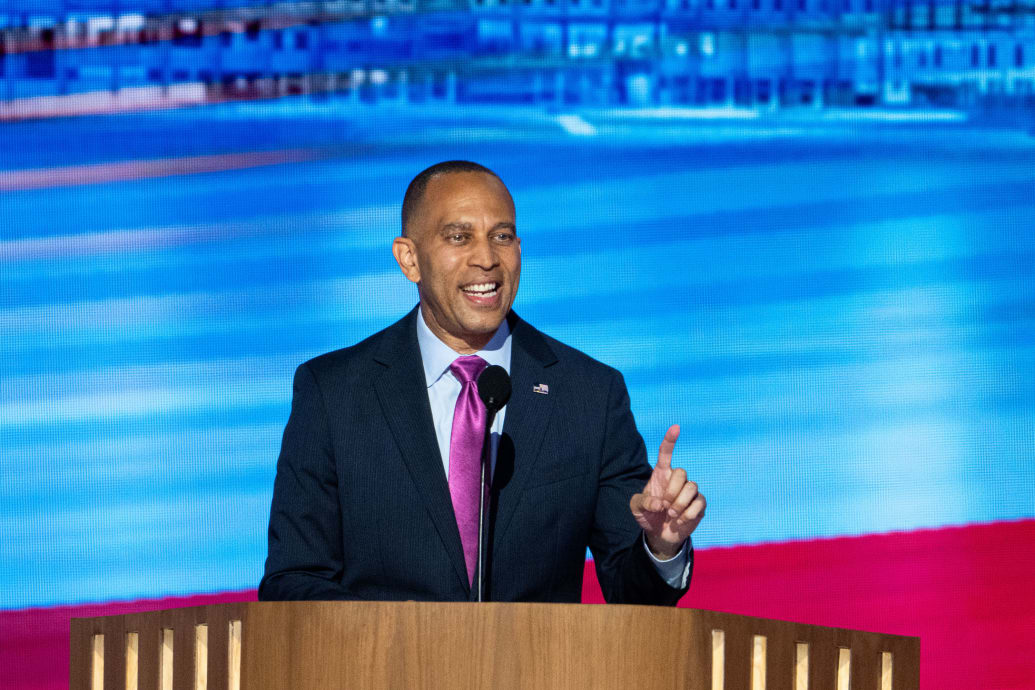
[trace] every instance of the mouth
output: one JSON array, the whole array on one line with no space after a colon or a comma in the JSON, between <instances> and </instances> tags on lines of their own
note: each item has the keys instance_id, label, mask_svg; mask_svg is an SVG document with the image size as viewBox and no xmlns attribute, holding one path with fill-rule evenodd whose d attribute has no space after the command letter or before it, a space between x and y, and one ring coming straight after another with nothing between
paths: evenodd
<instances>
[{"instance_id":1,"label":"mouth","mask_svg":"<svg viewBox=\"0 0 1035 690\"><path fill-rule=\"evenodd\" d=\"M461 291L467 299L477 305L481 305L490 306L494 305L500 294L502 283L495 281L483 281L485 282L472 283L460 287Z\"/></svg>"}]
</instances>

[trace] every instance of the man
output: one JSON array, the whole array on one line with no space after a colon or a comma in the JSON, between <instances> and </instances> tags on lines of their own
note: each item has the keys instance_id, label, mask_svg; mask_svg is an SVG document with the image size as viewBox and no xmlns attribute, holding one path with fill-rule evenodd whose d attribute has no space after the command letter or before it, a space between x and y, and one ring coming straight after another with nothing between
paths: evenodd
<instances>
[{"instance_id":1,"label":"man","mask_svg":"<svg viewBox=\"0 0 1035 690\"><path fill-rule=\"evenodd\" d=\"M410 184L403 202L402 235L393 242L393 253L404 275L418 286L419 305L398 323L347 349L323 355L300 366L295 375L293 403L278 464L269 529L269 553L259 599L310 599L469 600L475 598L477 472L485 410L477 398L477 374L490 364L502 365L511 375L513 394L494 422L485 597L497 601L579 601L586 545L592 550L604 597L611 602L674 604L687 589L692 562L689 536L704 515L705 501L683 471L669 466L679 427L667 431L653 473L630 411L627 392L620 373L537 331L510 311L520 279L521 252L512 197L496 174L474 162L450 161L424 170Z\"/></svg>"}]
</instances>

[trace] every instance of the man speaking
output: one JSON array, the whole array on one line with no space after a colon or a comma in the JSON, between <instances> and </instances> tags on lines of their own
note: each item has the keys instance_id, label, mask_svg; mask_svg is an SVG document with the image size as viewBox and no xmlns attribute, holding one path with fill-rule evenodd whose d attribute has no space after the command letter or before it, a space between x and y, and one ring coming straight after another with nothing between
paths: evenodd
<instances>
[{"instance_id":1,"label":"man speaking","mask_svg":"<svg viewBox=\"0 0 1035 690\"><path fill-rule=\"evenodd\" d=\"M586 547L590 547L603 593L608 602L673 605L688 587L693 558L689 537L704 515L705 501L684 471L670 466L678 425L667 430L653 472L633 419L621 374L536 330L510 310L519 286L521 255L514 203L504 183L491 170L470 161L449 161L424 170L409 184L402 207L402 232L391 248L404 275L418 286L419 304L399 322L355 345L305 362L296 371L292 406L279 457L269 525L269 551L258 597L263 600L398 600L465 601L476 599L477 581L480 465L487 413L477 389L479 374L492 364L509 372L513 394L492 422L489 458L491 472L485 508L483 591L489 601L580 601Z\"/></svg>"}]
</instances>

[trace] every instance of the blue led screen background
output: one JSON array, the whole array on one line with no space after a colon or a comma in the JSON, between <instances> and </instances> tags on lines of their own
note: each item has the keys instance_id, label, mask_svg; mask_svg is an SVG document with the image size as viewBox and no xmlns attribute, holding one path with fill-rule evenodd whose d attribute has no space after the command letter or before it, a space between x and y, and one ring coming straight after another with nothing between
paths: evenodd
<instances>
[{"instance_id":1,"label":"blue led screen background","mask_svg":"<svg viewBox=\"0 0 1035 690\"><path fill-rule=\"evenodd\" d=\"M403 190L414 173L439 160L466 157L496 169L514 194L524 255L517 312L544 331L623 371L648 449L674 421L684 427L675 458L703 486L710 512L694 538L698 550L1030 521L1035 514L1035 139L1032 135L1033 29L1023 16L1007 27L941 25L941 3L917 26L920 5L669 6L648 21L639 6L570 3L455 7L317 3L324 15L239 3L5 1L0 3L4 44L0 93L0 363L4 385L0 405L0 614L253 589L261 576L272 482L295 366L311 356L354 343L405 314L417 298L390 256ZM1024 661L1013 656L996 687L1024 687ZM60 681L19 678L16 687L52 687ZM1031 612L1031 598L997 605Z\"/></svg>"}]
</instances>

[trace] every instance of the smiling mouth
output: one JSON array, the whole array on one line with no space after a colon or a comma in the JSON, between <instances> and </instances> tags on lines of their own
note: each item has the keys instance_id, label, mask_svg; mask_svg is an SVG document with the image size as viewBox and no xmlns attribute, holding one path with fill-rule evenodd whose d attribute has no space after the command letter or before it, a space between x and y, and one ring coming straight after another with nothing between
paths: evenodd
<instances>
[{"instance_id":1,"label":"smiling mouth","mask_svg":"<svg viewBox=\"0 0 1035 690\"><path fill-rule=\"evenodd\" d=\"M487 282L477 283L462 286L461 291L467 296L478 299L491 299L496 297L499 293L501 283L492 281Z\"/></svg>"}]
</instances>

